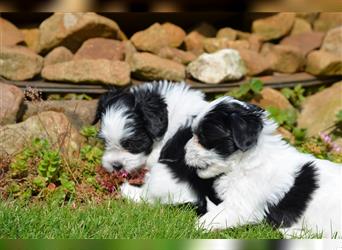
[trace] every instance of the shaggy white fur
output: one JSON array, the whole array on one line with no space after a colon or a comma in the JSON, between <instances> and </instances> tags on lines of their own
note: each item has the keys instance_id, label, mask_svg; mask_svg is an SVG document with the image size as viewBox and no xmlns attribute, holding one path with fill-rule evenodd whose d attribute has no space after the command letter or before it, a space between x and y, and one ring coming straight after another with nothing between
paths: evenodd
<instances>
[{"instance_id":1,"label":"shaggy white fur","mask_svg":"<svg viewBox=\"0 0 342 250\"><path fill-rule=\"evenodd\" d=\"M276 124L268 118L266 111L263 116L264 127L255 146L245 152L238 150L226 159L219 155L213 150L208 150L200 145L197 138L193 137L186 145L186 163L198 168L197 172L201 178L208 178L223 174L214 183L215 190L223 202L217 206L211 205L208 212L198 220L197 226L208 230L223 229L245 224L261 222L266 216L268 204L278 204L294 184L295 179L302 166L306 163L312 161L317 169L318 189L314 191L313 195L300 219L292 226L282 231L289 235L297 235L308 229L315 233L323 233L323 237L341 237L342 228L342 165L325 160L319 160L308 154L301 153L282 140L281 136L276 134ZM237 102L229 97L218 99L199 115L193 124L194 128L219 102Z\"/></svg>"}]
</instances>

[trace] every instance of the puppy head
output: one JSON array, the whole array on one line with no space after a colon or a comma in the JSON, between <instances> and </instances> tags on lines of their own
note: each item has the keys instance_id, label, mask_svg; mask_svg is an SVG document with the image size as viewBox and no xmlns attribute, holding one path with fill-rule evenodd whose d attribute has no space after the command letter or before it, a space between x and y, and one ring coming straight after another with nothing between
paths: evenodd
<instances>
[{"instance_id":1,"label":"puppy head","mask_svg":"<svg viewBox=\"0 0 342 250\"><path fill-rule=\"evenodd\" d=\"M239 151L244 152L251 148L257 143L258 137L263 127L262 114L262 109L254 105L241 102L230 97L224 97L215 101L204 111L196 118L193 124L193 138L187 143L185 156L187 164L200 170L198 172L201 177L210 178L227 171L227 160L231 159L233 153ZM203 172L202 176L200 172Z\"/></svg>"},{"instance_id":2,"label":"puppy head","mask_svg":"<svg viewBox=\"0 0 342 250\"><path fill-rule=\"evenodd\" d=\"M166 127L164 119L165 114L163 113L163 118L159 118L156 122L158 111L154 110L155 106L163 107L162 103L159 105L155 102L161 102L165 105L162 101L155 96L151 98L138 97L128 91L115 90L107 93L100 98L97 111L101 119L101 127L99 137L103 139L105 143L105 152L102 159L103 167L109 172L122 169L130 172L141 167L145 164L146 160L152 149L154 139L158 138L161 134L165 133ZM159 126L155 127L157 123L164 123ZM150 114L152 111L153 115ZM159 114L161 113L159 109Z\"/></svg>"}]
</instances>

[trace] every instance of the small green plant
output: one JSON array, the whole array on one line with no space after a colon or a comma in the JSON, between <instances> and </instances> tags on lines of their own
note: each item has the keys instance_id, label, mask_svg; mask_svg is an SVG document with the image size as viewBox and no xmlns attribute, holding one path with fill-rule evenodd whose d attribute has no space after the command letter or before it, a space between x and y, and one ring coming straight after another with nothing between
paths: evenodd
<instances>
[{"instance_id":1,"label":"small green plant","mask_svg":"<svg viewBox=\"0 0 342 250\"><path fill-rule=\"evenodd\" d=\"M240 100L245 101L250 101L254 97L259 95L263 88L263 84L262 81L256 78L252 78L249 82L243 84L238 88L233 89L226 94Z\"/></svg>"},{"instance_id":2,"label":"small green plant","mask_svg":"<svg viewBox=\"0 0 342 250\"><path fill-rule=\"evenodd\" d=\"M60 168L61 168L62 163L61 158L58 151L44 151L42 154L42 158L39 163L38 166L38 172L41 176L46 177L49 182L53 182L58 177Z\"/></svg>"},{"instance_id":3,"label":"small green plant","mask_svg":"<svg viewBox=\"0 0 342 250\"><path fill-rule=\"evenodd\" d=\"M33 151L27 148L26 149L21 152L21 153L16 155L13 161L11 162L10 167L13 176L16 177L22 177L27 175L28 168L29 164L29 160L33 157Z\"/></svg>"},{"instance_id":4,"label":"small green plant","mask_svg":"<svg viewBox=\"0 0 342 250\"><path fill-rule=\"evenodd\" d=\"M275 107L270 107L266 109L269 113L271 118L273 118L278 124L278 125L283 127L293 134L293 135L295 139L295 144L299 144L303 142L305 140L306 136L306 129L296 127L297 123L297 110L293 109L282 110Z\"/></svg>"},{"instance_id":5,"label":"small green plant","mask_svg":"<svg viewBox=\"0 0 342 250\"><path fill-rule=\"evenodd\" d=\"M81 129L80 133L87 138L96 138L96 137L98 133L98 129L94 126L86 126Z\"/></svg>"},{"instance_id":6,"label":"small green plant","mask_svg":"<svg viewBox=\"0 0 342 250\"><path fill-rule=\"evenodd\" d=\"M102 155L103 155L103 151L99 148L95 146L87 145L81 148L81 159L85 161L94 166L100 164Z\"/></svg>"},{"instance_id":7,"label":"small green plant","mask_svg":"<svg viewBox=\"0 0 342 250\"><path fill-rule=\"evenodd\" d=\"M305 100L305 95L304 97L305 90L302 86L303 85L297 85L293 88L283 88L281 91L282 93L289 101L294 107L299 108L304 100Z\"/></svg>"}]
</instances>

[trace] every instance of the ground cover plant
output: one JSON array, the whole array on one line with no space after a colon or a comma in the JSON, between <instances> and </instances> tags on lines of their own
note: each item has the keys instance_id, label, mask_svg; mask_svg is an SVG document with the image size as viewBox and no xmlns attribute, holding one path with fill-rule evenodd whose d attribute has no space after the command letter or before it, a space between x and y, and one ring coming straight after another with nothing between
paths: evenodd
<instances>
[{"instance_id":1,"label":"ground cover plant","mask_svg":"<svg viewBox=\"0 0 342 250\"><path fill-rule=\"evenodd\" d=\"M209 233L195 229L196 214L190 207L178 207L132 203L121 198L119 192L119 186L123 181L128 181L132 184L141 185L146 169L128 176L121 173L106 173L101 166L101 159L103 152L103 143L97 136L98 126L86 126L81 129L80 133L85 137L85 141L80 150L78 157L72 159L64 157L57 145L51 145L48 140L40 138L34 138L22 151L15 155L6 155L0 159L0 238L139 238L143 239L156 238L184 239L189 238L231 238L254 239L278 239L283 237L280 232L265 224L244 226L233 229ZM331 160L342 164L342 157L341 148L333 141L341 136L342 126L342 110L337 114L335 124L325 132L313 137L307 137L305 130L297 127L297 116L300 111L303 100L316 90L306 89L298 85L294 88L285 88L281 92L295 108L287 110L272 107L266 108L270 115L281 127L285 129L293 136L292 140L286 139L300 151L313 154L318 158ZM257 79L253 79L226 94L244 101L249 101L260 95L263 88L262 82ZM307 233L304 238L319 238L320 236Z\"/></svg>"}]
</instances>

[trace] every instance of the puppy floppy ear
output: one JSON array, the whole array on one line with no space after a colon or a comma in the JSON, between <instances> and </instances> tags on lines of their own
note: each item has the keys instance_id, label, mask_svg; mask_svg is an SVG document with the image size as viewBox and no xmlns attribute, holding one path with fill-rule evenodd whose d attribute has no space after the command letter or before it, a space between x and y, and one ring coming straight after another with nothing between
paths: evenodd
<instances>
[{"instance_id":1,"label":"puppy floppy ear","mask_svg":"<svg viewBox=\"0 0 342 250\"><path fill-rule=\"evenodd\" d=\"M231 113L231 125L232 135L234 142L239 149L244 152L254 146L257 142L260 133L263 127L262 120L258 114L252 112L244 114L236 112Z\"/></svg>"},{"instance_id":2,"label":"puppy floppy ear","mask_svg":"<svg viewBox=\"0 0 342 250\"><path fill-rule=\"evenodd\" d=\"M166 131L168 124L168 117L167 106L165 102L161 96L155 93L151 92L146 92L136 96L136 108L141 114L144 121L144 125L147 131L152 138L158 138L164 135Z\"/></svg>"},{"instance_id":3,"label":"puppy floppy ear","mask_svg":"<svg viewBox=\"0 0 342 250\"><path fill-rule=\"evenodd\" d=\"M95 116L94 120L92 124L93 125L97 123L101 118L107 107L113 102L116 97L122 93L122 90L112 87L109 91L101 95L98 102Z\"/></svg>"}]
</instances>

